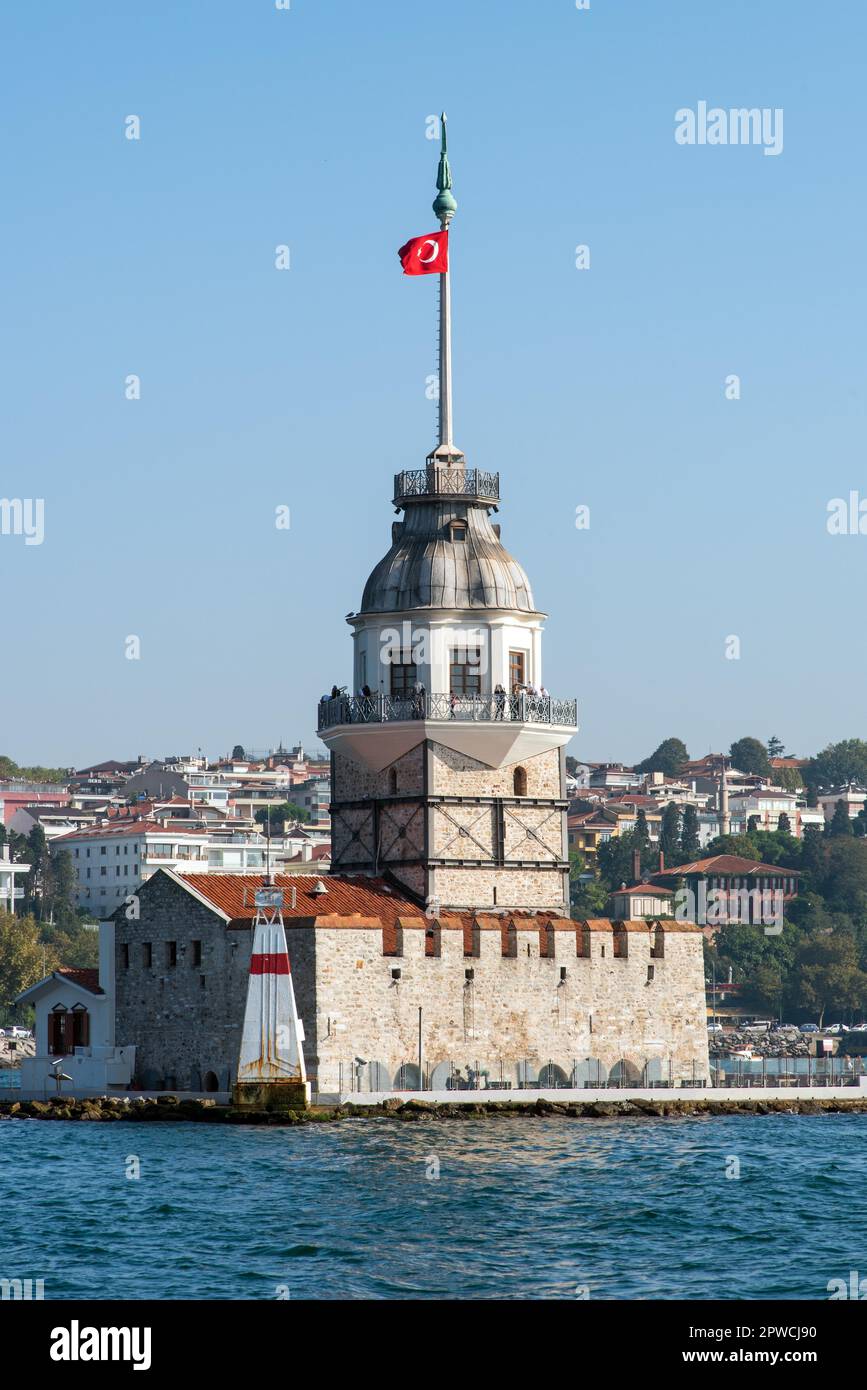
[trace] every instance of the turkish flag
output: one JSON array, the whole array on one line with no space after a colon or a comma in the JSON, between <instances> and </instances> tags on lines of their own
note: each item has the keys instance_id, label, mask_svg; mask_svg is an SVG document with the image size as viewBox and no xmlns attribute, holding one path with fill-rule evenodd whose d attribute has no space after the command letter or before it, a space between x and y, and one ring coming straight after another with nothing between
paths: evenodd
<instances>
[{"instance_id":1,"label":"turkish flag","mask_svg":"<svg viewBox=\"0 0 867 1390\"><path fill-rule=\"evenodd\" d=\"M398 254L400 258L404 274L409 275L418 275L432 273L445 273L448 269L448 230L444 230L425 236L413 238L400 248Z\"/></svg>"}]
</instances>

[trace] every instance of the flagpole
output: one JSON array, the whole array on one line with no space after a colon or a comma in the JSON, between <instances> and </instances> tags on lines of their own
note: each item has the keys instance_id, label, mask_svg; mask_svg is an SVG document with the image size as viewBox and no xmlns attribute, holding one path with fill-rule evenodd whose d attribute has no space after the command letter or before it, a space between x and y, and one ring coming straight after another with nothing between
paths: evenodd
<instances>
[{"instance_id":1,"label":"flagpole","mask_svg":"<svg viewBox=\"0 0 867 1390\"><path fill-rule=\"evenodd\" d=\"M450 270L440 273L439 301L440 321L439 359L439 442L434 454L438 460L444 460L449 467L454 460L463 459L461 451L455 448L453 440L451 337L451 315ZM457 203L451 191L452 181L447 149L446 113L441 113L441 148L437 179L438 194L433 203L433 209L439 221L441 230L446 232L457 208Z\"/></svg>"},{"instance_id":2,"label":"flagpole","mask_svg":"<svg viewBox=\"0 0 867 1390\"><path fill-rule=\"evenodd\" d=\"M453 446L452 427L451 322L450 271L446 270L440 277L440 330L439 353L439 447L445 446L451 452ZM448 224L447 219L442 219L441 228L446 231Z\"/></svg>"}]
</instances>

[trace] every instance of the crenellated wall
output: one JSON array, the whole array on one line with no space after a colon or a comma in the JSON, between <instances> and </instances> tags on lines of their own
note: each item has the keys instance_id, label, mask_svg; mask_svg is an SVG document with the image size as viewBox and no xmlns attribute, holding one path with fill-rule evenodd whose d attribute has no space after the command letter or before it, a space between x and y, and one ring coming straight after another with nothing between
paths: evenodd
<instances>
[{"instance_id":1,"label":"crenellated wall","mask_svg":"<svg viewBox=\"0 0 867 1390\"><path fill-rule=\"evenodd\" d=\"M502 925L489 918L469 942L462 926L433 929L439 956L426 955L433 943L423 926L404 926L398 954L383 955L381 930L373 926L316 927L316 1020L308 1032L308 1066L323 1092L354 1085L352 1058L361 1057L369 1066L360 1076L362 1090L370 1088L371 1062L378 1064L374 1075L396 1084L401 1065L408 1064L410 1083L415 1081L418 1056L419 1007L422 1011L422 1065L426 1083L445 1074L442 1064L489 1071L490 1079L515 1082L526 1069L533 1079L550 1062L569 1079L577 1064L579 1081L607 1075L625 1060L629 1078L704 1080L709 1075L701 934L696 929L664 931L664 957L651 955L657 936L642 922L616 934L627 939L627 956L615 955L615 931L609 922L579 934L576 923L557 922L547 932L518 922L512 938L513 956L506 955ZM577 954L589 941L589 955Z\"/></svg>"},{"instance_id":2,"label":"crenellated wall","mask_svg":"<svg viewBox=\"0 0 867 1390\"><path fill-rule=\"evenodd\" d=\"M367 1090L375 1074L384 1090L396 1085L400 1068L417 1066L419 1014L421 1010L424 1083L442 1083L451 1066L487 1070L492 1080L516 1081L526 1068L532 1079L550 1062L568 1079L577 1064L579 1084L626 1062L630 1079L650 1065L649 1079L704 1079L708 1068L701 931L687 924L601 921L581 924L551 915L478 913L429 919L421 915L392 918L337 915L284 918L297 1004L306 1032L305 1053L308 1073L323 1092L353 1088L356 1057L365 1061L360 1084ZM149 1088L200 1089L210 1073L226 1091L235 1079L247 988L251 939L250 925L232 923L166 875L158 874L142 888L139 918L116 917L117 1043L135 1046L138 1080ZM417 1084L411 1071L405 1084Z\"/></svg>"}]
</instances>

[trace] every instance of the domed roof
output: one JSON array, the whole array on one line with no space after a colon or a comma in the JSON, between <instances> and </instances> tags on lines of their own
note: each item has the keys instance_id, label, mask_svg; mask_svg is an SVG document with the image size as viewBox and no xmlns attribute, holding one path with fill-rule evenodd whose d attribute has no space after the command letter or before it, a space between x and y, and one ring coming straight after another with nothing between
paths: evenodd
<instances>
[{"instance_id":1,"label":"domed roof","mask_svg":"<svg viewBox=\"0 0 867 1390\"><path fill-rule=\"evenodd\" d=\"M360 612L388 612L423 608L466 609L510 609L528 613L536 612L528 576L515 559L506 551L490 521L487 507L454 500L419 501L406 507L404 522L395 524L393 545L371 573L364 590ZM454 522L465 527L464 539L452 539Z\"/></svg>"}]
</instances>

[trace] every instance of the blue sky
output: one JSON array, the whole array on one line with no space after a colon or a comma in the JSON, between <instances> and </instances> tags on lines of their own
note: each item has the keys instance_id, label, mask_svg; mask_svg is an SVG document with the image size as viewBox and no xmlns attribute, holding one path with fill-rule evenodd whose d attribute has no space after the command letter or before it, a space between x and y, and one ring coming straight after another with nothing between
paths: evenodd
<instances>
[{"instance_id":1,"label":"blue sky","mask_svg":"<svg viewBox=\"0 0 867 1390\"><path fill-rule=\"evenodd\" d=\"M674 734L697 756L745 734L777 735L801 755L840 737L862 735L867 662L861 610L867 537L828 535L827 502L867 486L865 465L863 78L867 7L857 1L730 0L725 4L597 0L583 13L569 0L442 0L434 7L389 0L294 0L288 13L267 0L72 0L7 9L2 21L4 121L3 497L45 498L45 543L0 535L4 668L0 749L21 761L80 765L103 758L313 739L315 701L323 689L351 679L348 611L358 608L364 578L389 545L392 472L420 465L434 440L435 412L424 385L435 366L435 279L402 278L395 252L407 237L431 230L437 146L425 138L427 116L446 107L458 213L452 231L456 436L472 465L501 471L503 541L526 567L548 621L544 680L553 693L578 696L582 729L571 750L585 757L637 759ZM784 109L784 150L677 145L674 112L699 103ZM291 246L291 271L274 270L274 247ZM591 270L575 270L576 244L591 246ZM141 375L142 400L123 397L129 373ZM127 115L141 117L141 140L123 138ZM740 375L741 400L725 400L725 378ZM275 529L276 506L291 507L291 530ZM124 658L126 636L141 638L141 660ZM577 505L590 506L590 529L575 530ZM724 656L729 635L741 639L740 660Z\"/></svg>"}]
</instances>

